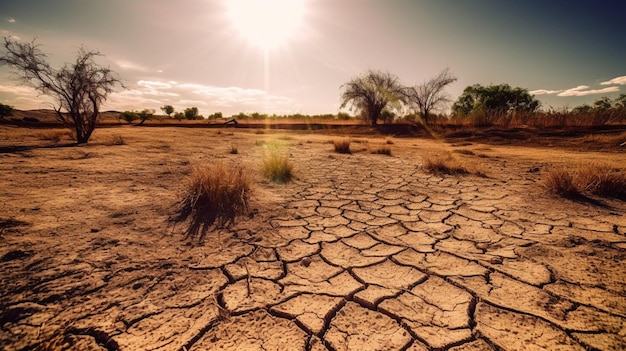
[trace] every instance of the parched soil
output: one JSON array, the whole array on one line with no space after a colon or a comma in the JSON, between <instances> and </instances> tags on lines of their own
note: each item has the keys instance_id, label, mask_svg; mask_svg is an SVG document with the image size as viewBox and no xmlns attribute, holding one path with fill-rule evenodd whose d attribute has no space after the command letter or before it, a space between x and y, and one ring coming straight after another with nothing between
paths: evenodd
<instances>
[{"instance_id":1,"label":"parched soil","mask_svg":"<svg viewBox=\"0 0 626 351\"><path fill-rule=\"evenodd\" d=\"M486 145L477 140L462 143L410 137L352 136L352 154L335 154L332 143L342 130L302 132L220 129L122 127L97 129L90 145L62 147L40 136L42 131L0 125L0 350L385 350L626 350L626 203L597 197L585 202L557 198L544 188L542 178L549 167L595 162L626 165L626 154L508 145ZM172 223L191 168L223 162L248 168L254 183L250 213L228 228L209 231L203 241L185 236L186 223ZM262 158L269 152L283 152L294 164L295 179L286 184L275 184L261 177ZM487 176L432 175L420 167L425 157L447 154ZM383 145L391 148L392 156L370 153Z\"/></svg>"}]
</instances>

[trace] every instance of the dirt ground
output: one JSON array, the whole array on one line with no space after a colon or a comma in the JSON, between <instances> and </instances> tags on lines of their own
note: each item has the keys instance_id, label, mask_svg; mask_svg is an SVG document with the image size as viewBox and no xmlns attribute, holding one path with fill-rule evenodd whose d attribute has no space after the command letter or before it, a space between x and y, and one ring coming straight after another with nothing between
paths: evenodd
<instances>
[{"instance_id":1,"label":"dirt ground","mask_svg":"<svg viewBox=\"0 0 626 351\"><path fill-rule=\"evenodd\" d=\"M550 166L602 162L626 165L625 152L575 151L557 148L498 145L406 137L352 136L352 154L336 154L330 142L342 133L214 129L122 127L97 129L88 146L54 147L54 141L42 140L41 131L0 125L0 350L64 349L87 350L622 350L626 347L626 202L608 199L582 203L556 197L543 188L542 178ZM185 237L185 223L171 223L192 167L221 163L245 166L254 180L251 215L240 218L231 228L209 232L203 242ZM446 153L485 172L486 176L436 176L420 168L425 156ZM283 152L294 163L295 179L287 184L275 184L261 177L261 161L267 152ZM392 157L370 153L381 145L391 147Z\"/></svg>"}]
</instances>

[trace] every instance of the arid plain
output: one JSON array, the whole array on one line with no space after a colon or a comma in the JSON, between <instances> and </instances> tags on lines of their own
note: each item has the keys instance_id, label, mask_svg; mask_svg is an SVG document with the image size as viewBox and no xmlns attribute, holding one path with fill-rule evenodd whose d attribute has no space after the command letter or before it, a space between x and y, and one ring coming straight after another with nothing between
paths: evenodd
<instances>
[{"instance_id":1,"label":"arid plain","mask_svg":"<svg viewBox=\"0 0 626 351\"><path fill-rule=\"evenodd\" d=\"M134 127L98 128L87 146L59 147L43 130L0 126L0 349L7 350L449 350L626 350L626 202L602 197L580 202L561 198L546 190L543 180L549 167L591 163L626 164L624 148L594 151L579 147L488 144L475 140L351 133L349 129L298 131L228 128ZM209 231L203 241L185 237L185 224L172 221L192 167L228 163L246 168L253 180L250 214L239 218L231 228ZM269 151L287 155L294 166L294 180L278 185L262 177L261 162ZM421 166L432 155L447 155L479 173L467 175L432 175ZM334 153L332 139L351 137L352 154ZM391 156L371 153L382 145L391 148Z\"/></svg>"}]
</instances>

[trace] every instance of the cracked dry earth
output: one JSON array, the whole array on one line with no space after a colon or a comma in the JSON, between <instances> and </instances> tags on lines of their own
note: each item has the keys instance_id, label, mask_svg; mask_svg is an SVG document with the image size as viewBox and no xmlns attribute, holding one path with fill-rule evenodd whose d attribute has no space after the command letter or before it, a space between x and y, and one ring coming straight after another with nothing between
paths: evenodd
<instances>
[{"instance_id":1,"label":"cracked dry earth","mask_svg":"<svg viewBox=\"0 0 626 351\"><path fill-rule=\"evenodd\" d=\"M441 141L393 138L392 157L370 154L366 149L382 145L386 139L375 135L353 139L353 155L334 154L330 135L240 132L217 133L211 130L164 128L99 128L91 146L67 148L37 148L1 154L0 202L3 225L0 241L0 350L27 350L48 345L50 349L97 350L626 350L626 207L622 201L603 200L604 206L560 199L546 192L540 179L549 165L605 160L626 163L624 155L546 149L479 145L454 146ZM169 222L191 167L219 162L245 165L254 176L253 215L239 220L231 229L209 232L204 242L184 238L184 225ZM458 150L472 150L452 155L482 167L488 177L430 175L420 167L423 155ZM273 184L259 177L262 156L272 148L291 156L297 179L287 184ZM28 130L16 140L2 140L4 144L29 143ZM122 135L126 145L112 146L105 141ZM228 154L232 145L237 145L239 154Z\"/></svg>"}]
</instances>

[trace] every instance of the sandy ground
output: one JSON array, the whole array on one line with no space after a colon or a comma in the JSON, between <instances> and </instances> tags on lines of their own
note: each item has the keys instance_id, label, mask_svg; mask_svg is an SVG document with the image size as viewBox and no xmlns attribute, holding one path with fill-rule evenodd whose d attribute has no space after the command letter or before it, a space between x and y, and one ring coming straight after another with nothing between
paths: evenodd
<instances>
[{"instance_id":1,"label":"sandy ground","mask_svg":"<svg viewBox=\"0 0 626 351\"><path fill-rule=\"evenodd\" d=\"M555 197L544 189L541 179L549 166L599 162L626 163L626 154L570 151L560 149L449 143L415 138L353 137L352 155L336 154L328 141L338 137L319 133L128 127L97 129L91 145L79 147L40 147L52 144L37 137L41 131L0 127L0 228L0 349L9 351L39 348L82 350L362 350L626 350L626 203L602 198L602 204L576 202ZM209 232L203 243L184 237L185 225L170 222L192 167L222 162L246 166L254 180L251 215L239 219L232 228ZM487 176L433 176L420 167L425 155L447 153L483 170ZM274 184L260 177L263 155L273 150L289 155L295 166L296 179L286 184ZM393 156L375 155L368 151L383 145L391 147ZM121 136L125 144L115 145Z\"/></svg>"}]
</instances>

